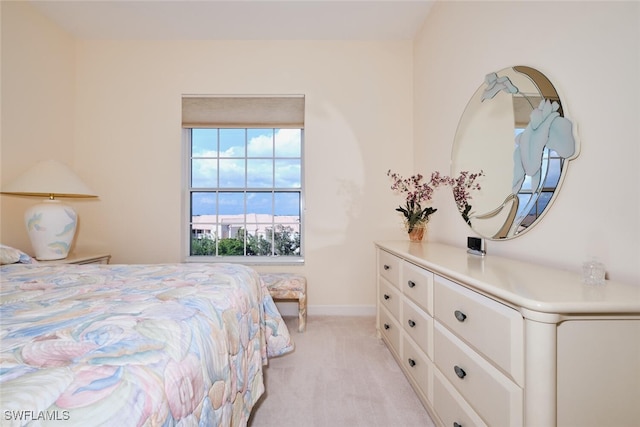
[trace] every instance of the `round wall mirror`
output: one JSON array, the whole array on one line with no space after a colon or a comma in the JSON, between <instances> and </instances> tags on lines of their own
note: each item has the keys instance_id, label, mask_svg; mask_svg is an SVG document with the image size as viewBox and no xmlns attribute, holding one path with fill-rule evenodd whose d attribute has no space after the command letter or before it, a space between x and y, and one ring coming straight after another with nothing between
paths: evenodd
<instances>
[{"instance_id":1,"label":"round wall mirror","mask_svg":"<svg viewBox=\"0 0 640 427\"><path fill-rule=\"evenodd\" d=\"M457 177L463 172L483 174L476 181L482 188L470 191L468 197L461 203L456 201L464 219L477 234L485 238L499 240L517 237L537 224L559 193L560 186L567 172L568 161L577 157L579 149L572 122L565 116L566 110L553 85L541 72L527 66L514 66L487 75L484 82L469 101L458 126L452 150L451 176Z\"/></svg>"}]
</instances>

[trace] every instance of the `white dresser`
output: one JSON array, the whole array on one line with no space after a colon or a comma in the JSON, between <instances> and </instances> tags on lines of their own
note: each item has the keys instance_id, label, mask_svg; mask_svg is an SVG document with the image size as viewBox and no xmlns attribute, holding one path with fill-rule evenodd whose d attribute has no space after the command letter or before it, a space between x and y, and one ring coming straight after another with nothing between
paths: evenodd
<instances>
[{"instance_id":1,"label":"white dresser","mask_svg":"<svg viewBox=\"0 0 640 427\"><path fill-rule=\"evenodd\" d=\"M437 425L450 427L489 426L503 427L602 426L640 426L640 286L609 282L602 286L584 285L579 274L549 268L490 255L482 257L467 254L467 250L439 244L394 241L377 243L377 329Z\"/></svg>"}]
</instances>

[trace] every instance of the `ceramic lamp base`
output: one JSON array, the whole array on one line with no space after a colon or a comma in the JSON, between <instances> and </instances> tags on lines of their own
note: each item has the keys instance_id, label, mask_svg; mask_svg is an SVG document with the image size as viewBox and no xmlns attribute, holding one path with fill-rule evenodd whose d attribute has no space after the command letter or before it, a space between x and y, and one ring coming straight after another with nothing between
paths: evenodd
<instances>
[{"instance_id":1,"label":"ceramic lamp base","mask_svg":"<svg viewBox=\"0 0 640 427\"><path fill-rule=\"evenodd\" d=\"M62 203L57 200L47 200L28 209L25 214L25 221L29 237L37 260L52 260L63 259L67 257L76 232L77 222L77 215L71 207Z\"/></svg>"}]
</instances>

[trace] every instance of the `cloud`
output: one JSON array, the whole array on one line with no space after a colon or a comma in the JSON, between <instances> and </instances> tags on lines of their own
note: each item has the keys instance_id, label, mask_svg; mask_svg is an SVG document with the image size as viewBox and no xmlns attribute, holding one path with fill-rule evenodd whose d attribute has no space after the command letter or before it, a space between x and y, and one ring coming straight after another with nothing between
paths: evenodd
<instances>
[{"instance_id":1,"label":"cloud","mask_svg":"<svg viewBox=\"0 0 640 427\"><path fill-rule=\"evenodd\" d=\"M278 157L301 157L301 129L279 129L275 135L275 155Z\"/></svg>"}]
</instances>

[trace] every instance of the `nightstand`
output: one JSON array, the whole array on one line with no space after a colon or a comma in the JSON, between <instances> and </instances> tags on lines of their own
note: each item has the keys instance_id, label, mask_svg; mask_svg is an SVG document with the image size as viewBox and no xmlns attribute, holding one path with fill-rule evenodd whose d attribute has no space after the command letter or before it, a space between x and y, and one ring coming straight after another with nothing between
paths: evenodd
<instances>
[{"instance_id":1,"label":"nightstand","mask_svg":"<svg viewBox=\"0 0 640 427\"><path fill-rule=\"evenodd\" d=\"M39 264L47 265L62 264L108 264L112 255L104 253L70 253L65 259L46 261L38 261Z\"/></svg>"}]
</instances>

